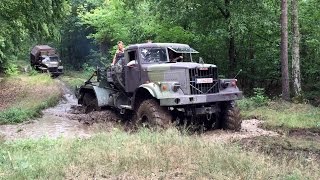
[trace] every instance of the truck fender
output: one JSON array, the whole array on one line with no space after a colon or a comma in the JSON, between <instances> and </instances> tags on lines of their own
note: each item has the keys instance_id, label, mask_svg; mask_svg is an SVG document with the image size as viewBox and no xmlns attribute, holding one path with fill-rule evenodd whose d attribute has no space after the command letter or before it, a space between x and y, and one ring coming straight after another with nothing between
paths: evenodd
<instances>
[{"instance_id":1,"label":"truck fender","mask_svg":"<svg viewBox=\"0 0 320 180\"><path fill-rule=\"evenodd\" d=\"M139 86L139 88L143 88L147 90L148 90L148 91L153 97L158 99L161 95L161 93L160 89L158 85L154 83L149 83L147 84L143 84Z\"/></svg>"},{"instance_id":2,"label":"truck fender","mask_svg":"<svg viewBox=\"0 0 320 180\"><path fill-rule=\"evenodd\" d=\"M93 89L97 99L98 105L100 107L108 105L109 97L111 92L108 90L104 88L101 88L97 86L93 86Z\"/></svg>"}]
</instances>

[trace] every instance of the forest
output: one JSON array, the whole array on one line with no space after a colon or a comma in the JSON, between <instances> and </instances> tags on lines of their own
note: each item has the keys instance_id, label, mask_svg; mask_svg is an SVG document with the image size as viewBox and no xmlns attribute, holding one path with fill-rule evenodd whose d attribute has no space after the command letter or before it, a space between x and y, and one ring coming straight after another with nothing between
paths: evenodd
<instances>
[{"instance_id":1,"label":"forest","mask_svg":"<svg viewBox=\"0 0 320 180\"><path fill-rule=\"evenodd\" d=\"M19 61L29 61L29 51L35 44L50 44L58 49L64 64L69 70L79 70L98 65L102 66L110 63L116 46L116 42L121 40L127 45L135 43L141 43L151 40L155 42L170 42L185 43L199 51L205 62L216 64L221 75L231 78L238 74L239 85L246 94L252 94L254 88L263 88L268 95L274 97L281 97L282 93L281 86L281 23L280 19L281 11L281 3L277 0L263 0L259 1L239 0L217 0L213 1L195 0L141 0L137 1L121 0L66 0L16 1L2 0L0 4L1 29L0 36L0 73L5 74L14 74L19 68ZM320 4L318 0L297 0L297 27L299 35L298 50L302 91L298 95L315 102L319 101L320 91L319 79L320 75L320 62L319 58L320 48L320 19ZM287 17L288 49L287 53L291 99L297 95L294 91L293 55L294 39L294 20L293 1L289 1L287 9Z\"/></svg>"}]
</instances>

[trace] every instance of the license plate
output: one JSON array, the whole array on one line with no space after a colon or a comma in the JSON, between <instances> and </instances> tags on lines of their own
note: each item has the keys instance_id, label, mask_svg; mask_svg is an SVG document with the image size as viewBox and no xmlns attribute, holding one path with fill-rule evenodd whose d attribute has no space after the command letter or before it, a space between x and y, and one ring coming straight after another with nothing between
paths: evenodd
<instances>
[{"instance_id":1,"label":"license plate","mask_svg":"<svg viewBox=\"0 0 320 180\"><path fill-rule=\"evenodd\" d=\"M198 84L207 83L213 83L213 78L199 78L197 79L196 80L197 85Z\"/></svg>"}]
</instances>

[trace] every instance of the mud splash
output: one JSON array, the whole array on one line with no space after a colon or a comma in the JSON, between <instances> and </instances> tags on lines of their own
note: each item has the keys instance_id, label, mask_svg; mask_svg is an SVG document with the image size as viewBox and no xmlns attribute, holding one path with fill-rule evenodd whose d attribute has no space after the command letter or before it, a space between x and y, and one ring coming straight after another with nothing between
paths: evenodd
<instances>
[{"instance_id":1,"label":"mud splash","mask_svg":"<svg viewBox=\"0 0 320 180\"><path fill-rule=\"evenodd\" d=\"M61 81L57 80L64 94L62 99L57 106L42 111L43 115L42 117L34 120L28 121L24 123L15 125L0 125L0 135L5 140L28 139L26 138L37 139L42 137L55 138L61 137L72 138L86 138L91 136L95 134L102 129L97 126L89 126L85 123L79 122L79 118L74 118L75 115L72 107L76 107L77 100L72 93ZM109 123L107 126L111 127L114 125ZM88 117L88 115L81 115L84 117Z\"/></svg>"},{"instance_id":2,"label":"mud splash","mask_svg":"<svg viewBox=\"0 0 320 180\"><path fill-rule=\"evenodd\" d=\"M243 120L242 125L240 132L229 131L223 130L218 130L206 132L202 135L200 136L205 140L210 142L219 143L227 143L246 138L262 136L279 136L279 134L273 131L263 130L265 129L260 128L260 126L263 122L259 120L255 119L250 119L252 120Z\"/></svg>"}]
</instances>

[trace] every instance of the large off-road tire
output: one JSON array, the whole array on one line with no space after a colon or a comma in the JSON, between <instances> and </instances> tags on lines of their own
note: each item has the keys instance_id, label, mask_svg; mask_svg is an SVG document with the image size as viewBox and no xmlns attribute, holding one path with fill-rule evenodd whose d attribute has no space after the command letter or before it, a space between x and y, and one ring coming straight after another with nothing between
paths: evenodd
<instances>
[{"instance_id":1,"label":"large off-road tire","mask_svg":"<svg viewBox=\"0 0 320 180\"><path fill-rule=\"evenodd\" d=\"M85 113L88 113L94 111L99 110L97 99L93 93L85 93L83 97L83 105L85 108Z\"/></svg>"},{"instance_id":2,"label":"large off-road tire","mask_svg":"<svg viewBox=\"0 0 320 180\"><path fill-rule=\"evenodd\" d=\"M240 109L239 109L234 101L229 101L231 102L223 102L221 105L220 121L222 125L222 128L225 129L237 131L240 131L242 121L240 113Z\"/></svg>"},{"instance_id":3,"label":"large off-road tire","mask_svg":"<svg viewBox=\"0 0 320 180\"><path fill-rule=\"evenodd\" d=\"M135 121L136 126L145 126L151 129L157 130L166 129L170 127L171 126L172 118L170 111L165 107L161 107L158 101L154 99L149 99L142 101L136 112L134 121Z\"/></svg>"}]
</instances>

